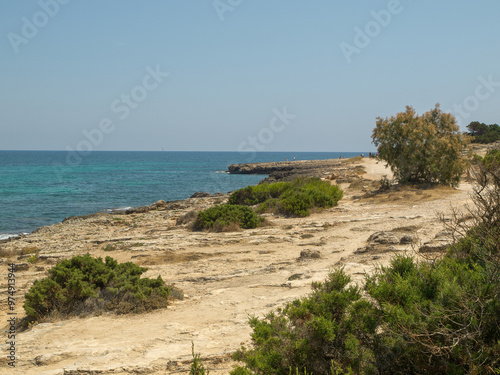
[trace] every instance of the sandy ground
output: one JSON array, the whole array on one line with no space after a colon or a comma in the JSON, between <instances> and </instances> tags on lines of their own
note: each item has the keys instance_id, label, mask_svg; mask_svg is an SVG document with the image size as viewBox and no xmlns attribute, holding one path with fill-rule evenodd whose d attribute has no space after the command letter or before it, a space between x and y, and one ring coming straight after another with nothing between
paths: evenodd
<instances>
[{"instance_id":1,"label":"sandy ground","mask_svg":"<svg viewBox=\"0 0 500 375\"><path fill-rule=\"evenodd\" d=\"M186 297L165 309L141 315L107 315L43 323L17 334L16 346L17 364L15 369L8 368L5 358L7 346L3 346L0 368L1 374L174 374L189 373L192 342L211 374L228 374L234 365L229 356L242 345L249 345L251 332L248 322L249 315L263 316L270 311L310 292L311 281L322 281L331 269L341 266L359 282L378 265L387 263L393 254L405 251L417 252L423 245L431 255L450 240L437 214L450 215L451 207L461 207L469 201L470 185L464 183L458 189L442 188L423 190L408 188L401 191L372 195L374 181L392 173L374 159L365 159L357 162L365 167L366 173L363 178L351 184L343 184L344 198L337 207L303 218L268 217L271 226L231 233L207 233L193 232L175 223L175 219L194 207L202 208L215 203L213 198L190 199L169 211L154 211L143 214L98 216L84 220L74 220L48 227L21 239L0 245L3 254L33 248L39 250L39 260L25 270L16 272L18 289L16 311L22 316L22 296L37 278L42 278L56 260L88 252L95 256L111 256L120 261L132 261L149 268L145 277L161 277L184 291ZM7 322L6 283L2 277L1 294L2 303L1 320ZM7 269L8 257L2 259L2 276ZM370 236L378 232L383 241L369 240Z\"/></svg>"}]
</instances>

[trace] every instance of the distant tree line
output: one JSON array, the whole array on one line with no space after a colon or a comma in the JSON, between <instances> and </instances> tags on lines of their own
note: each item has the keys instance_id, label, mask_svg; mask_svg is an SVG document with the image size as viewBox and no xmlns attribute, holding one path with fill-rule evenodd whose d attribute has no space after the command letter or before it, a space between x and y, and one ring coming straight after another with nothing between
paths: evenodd
<instances>
[{"instance_id":1,"label":"distant tree line","mask_svg":"<svg viewBox=\"0 0 500 375\"><path fill-rule=\"evenodd\" d=\"M473 143L479 143L483 144L492 143L500 140L500 126L496 124L487 125L483 123L477 122L479 121L475 121L470 123L467 127L469 129L469 133L473 138Z\"/></svg>"}]
</instances>

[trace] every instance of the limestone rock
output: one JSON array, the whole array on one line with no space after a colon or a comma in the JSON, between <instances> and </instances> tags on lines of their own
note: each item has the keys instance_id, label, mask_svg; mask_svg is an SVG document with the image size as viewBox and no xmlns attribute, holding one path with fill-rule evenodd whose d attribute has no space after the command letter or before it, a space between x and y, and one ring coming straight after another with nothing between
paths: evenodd
<instances>
[{"instance_id":1,"label":"limestone rock","mask_svg":"<svg viewBox=\"0 0 500 375\"><path fill-rule=\"evenodd\" d=\"M202 198L211 196L212 195L206 192L196 192L189 197L191 198Z\"/></svg>"},{"instance_id":2,"label":"limestone rock","mask_svg":"<svg viewBox=\"0 0 500 375\"><path fill-rule=\"evenodd\" d=\"M415 242L415 238L411 235L407 234L401 238L399 243L403 245L404 244L411 244Z\"/></svg>"},{"instance_id":3,"label":"limestone rock","mask_svg":"<svg viewBox=\"0 0 500 375\"><path fill-rule=\"evenodd\" d=\"M400 240L391 233L387 232L376 232L371 235L368 240L370 243L383 244L399 244Z\"/></svg>"},{"instance_id":4,"label":"limestone rock","mask_svg":"<svg viewBox=\"0 0 500 375\"><path fill-rule=\"evenodd\" d=\"M166 202L164 200L160 200L148 206L150 210L155 210L164 209L166 206Z\"/></svg>"},{"instance_id":5,"label":"limestone rock","mask_svg":"<svg viewBox=\"0 0 500 375\"><path fill-rule=\"evenodd\" d=\"M302 250L300 253L299 260L313 259L317 259L321 258L321 254L320 251L316 250L305 249L307 250Z\"/></svg>"}]
</instances>

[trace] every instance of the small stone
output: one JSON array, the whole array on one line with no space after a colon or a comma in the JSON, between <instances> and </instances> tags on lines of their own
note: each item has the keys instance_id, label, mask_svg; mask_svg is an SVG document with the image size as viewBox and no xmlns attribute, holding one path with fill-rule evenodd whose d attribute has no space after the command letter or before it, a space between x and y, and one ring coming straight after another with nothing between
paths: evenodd
<instances>
[{"instance_id":1,"label":"small stone","mask_svg":"<svg viewBox=\"0 0 500 375\"><path fill-rule=\"evenodd\" d=\"M387 232L376 232L371 235L368 240L369 242L381 244L399 244L400 241L392 234Z\"/></svg>"},{"instance_id":2,"label":"small stone","mask_svg":"<svg viewBox=\"0 0 500 375\"><path fill-rule=\"evenodd\" d=\"M206 192L196 192L189 197L191 198L200 198L209 197L212 195Z\"/></svg>"},{"instance_id":3,"label":"small stone","mask_svg":"<svg viewBox=\"0 0 500 375\"><path fill-rule=\"evenodd\" d=\"M291 281L301 279L303 278L303 274L302 273L299 273L291 275L288 279L288 281Z\"/></svg>"},{"instance_id":4,"label":"small stone","mask_svg":"<svg viewBox=\"0 0 500 375\"><path fill-rule=\"evenodd\" d=\"M413 236L408 234L405 234L400 240L400 244L410 244L414 243L415 240Z\"/></svg>"},{"instance_id":5,"label":"small stone","mask_svg":"<svg viewBox=\"0 0 500 375\"><path fill-rule=\"evenodd\" d=\"M16 264L15 266L15 270L18 271L25 271L29 269L29 264L27 263L19 263L21 264Z\"/></svg>"},{"instance_id":6,"label":"small stone","mask_svg":"<svg viewBox=\"0 0 500 375\"><path fill-rule=\"evenodd\" d=\"M317 250L312 250L308 249L306 250L302 250L300 253L300 255L299 260L310 259L317 259L321 258L321 253Z\"/></svg>"}]
</instances>

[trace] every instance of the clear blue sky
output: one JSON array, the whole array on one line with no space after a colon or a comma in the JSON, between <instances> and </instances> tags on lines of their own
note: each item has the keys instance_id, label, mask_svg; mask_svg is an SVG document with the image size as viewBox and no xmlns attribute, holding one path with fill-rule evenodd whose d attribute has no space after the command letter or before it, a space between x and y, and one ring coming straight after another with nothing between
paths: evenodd
<instances>
[{"instance_id":1,"label":"clear blue sky","mask_svg":"<svg viewBox=\"0 0 500 375\"><path fill-rule=\"evenodd\" d=\"M410 104L421 114L439 102L444 110L455 112L462 106L460 123L463 129L471 121L500 124L500 2L496 0L465 1L395 0L358 1L307 0L99 0L1 0L0 8L0 150L57 150L90 148L94 150L242 150L254 147L264 151L374 151L370 136L377 116L386 117L404 110Z\"/></svg>"}]
</instances>

